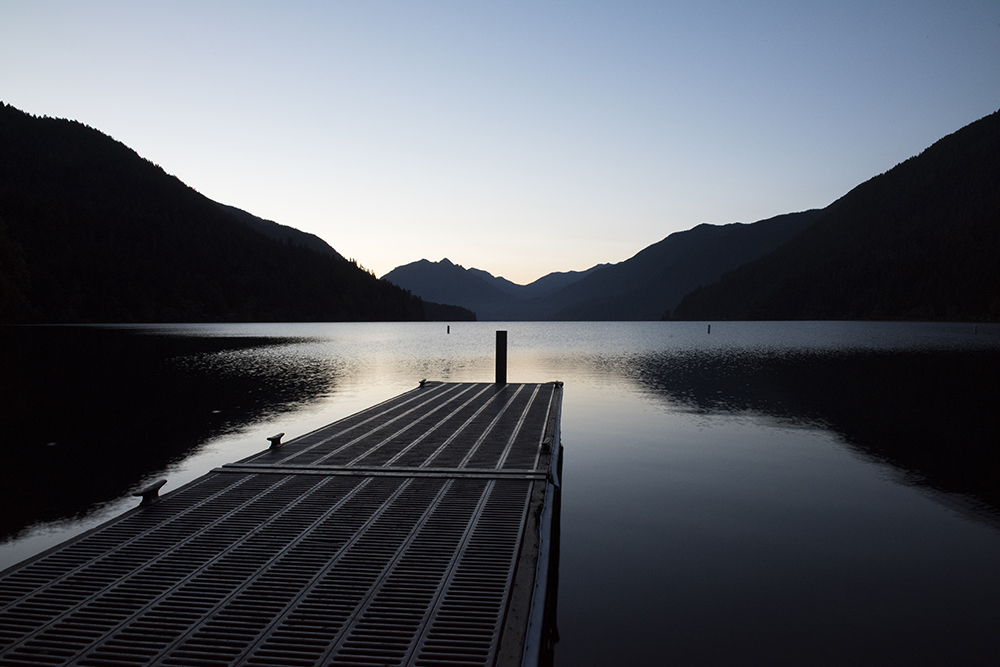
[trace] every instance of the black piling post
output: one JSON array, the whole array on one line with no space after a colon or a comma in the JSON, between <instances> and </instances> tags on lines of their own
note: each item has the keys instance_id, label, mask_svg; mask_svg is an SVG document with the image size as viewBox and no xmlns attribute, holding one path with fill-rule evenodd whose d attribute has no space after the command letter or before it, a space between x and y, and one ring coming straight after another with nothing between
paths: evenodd
<instances>
[{"instance_id":1,"label":"black piling post","mask_svg":"<svg viewBox=\"0 0 1000 667\"><path fill-rule=\"evenodd\" d=\"M507 384L507 331L499 329L496 333L496 384Z\"/></svg>"}]
</instances>

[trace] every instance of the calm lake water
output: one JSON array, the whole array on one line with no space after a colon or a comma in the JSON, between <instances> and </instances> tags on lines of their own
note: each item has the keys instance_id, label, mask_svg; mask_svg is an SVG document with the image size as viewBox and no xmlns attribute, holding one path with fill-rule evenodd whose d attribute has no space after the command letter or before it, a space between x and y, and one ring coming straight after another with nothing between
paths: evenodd
<instances>
[{"instance_id":1,"label":"calm lake water","mask_svg":"<svg viewBox=\"0 0 1000 667\"><path fill-rule=\"evenodd\" d=\"M129 493L148 481L167 476L169 489L268 446L264 437L282 431L292 438L415 386L418 380L491 381L495 329L509 330L509 381L565 381L562 426L564 453L556 665L914 665L995 665L1000 650L1000 327L993 325L876 323L712 323L658 323L467 323L443 324L298 324L0 328L0 570L135 505Z\"/></svg>"}]
</instances>

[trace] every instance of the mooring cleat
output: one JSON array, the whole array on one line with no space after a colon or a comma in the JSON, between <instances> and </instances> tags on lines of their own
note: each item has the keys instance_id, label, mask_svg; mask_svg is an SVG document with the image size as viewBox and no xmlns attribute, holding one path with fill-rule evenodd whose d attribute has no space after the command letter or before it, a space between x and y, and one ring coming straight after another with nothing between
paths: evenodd
<instances>
[{"instance_id":1,"label":"mooring cleat","mask_svg":"<svg viewBox=\"0 0 1000 667\"><path fill-rule=\"evenodd\" d=\"M159 490L167 483L167 479L161 479L142 489L131 494L133 497L141 497L142 501L139 506L142 507L152 505L159 501Z\"/></svg>"}]
</instances>

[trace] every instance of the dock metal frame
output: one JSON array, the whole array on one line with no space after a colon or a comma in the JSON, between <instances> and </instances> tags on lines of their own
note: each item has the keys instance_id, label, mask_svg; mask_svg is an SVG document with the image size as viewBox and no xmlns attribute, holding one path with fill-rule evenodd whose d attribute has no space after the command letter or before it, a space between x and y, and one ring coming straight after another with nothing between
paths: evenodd
<instances>
[{"instance_id":1,"label":"dock metal frame","mask_svg":"<svg viewBox=\"0 0 1000 667\"><path fill-rule=\"evenodd\" d=\"M421 383L420 387L286 443L273 435L270 448L241 461L223 466L161 497L158 484L140 491L142 505L0 574L0 665L177 666L282 665L535 665L549 657L554 639L561 456L560 431L562 384Z\"/></svg>"}]
</instances>

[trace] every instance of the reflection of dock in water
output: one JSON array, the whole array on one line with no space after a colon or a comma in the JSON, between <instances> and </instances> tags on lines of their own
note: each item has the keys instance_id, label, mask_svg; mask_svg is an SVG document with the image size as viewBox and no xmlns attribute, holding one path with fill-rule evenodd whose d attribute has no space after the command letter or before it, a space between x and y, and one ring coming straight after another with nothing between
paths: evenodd
<instances>
[{"instance_id":1,"label":"reflection of dock in water","mask_svg":"<svg viewBox=\"0 0 1000 667\"><path fill-rule=\"evenodd\" d=\"M219 469L0 574L0 665L492 665L533 664L551 653L558 543L561 384L422 383L421 387L313 432Z\"/></svg>"}]
</instances>

